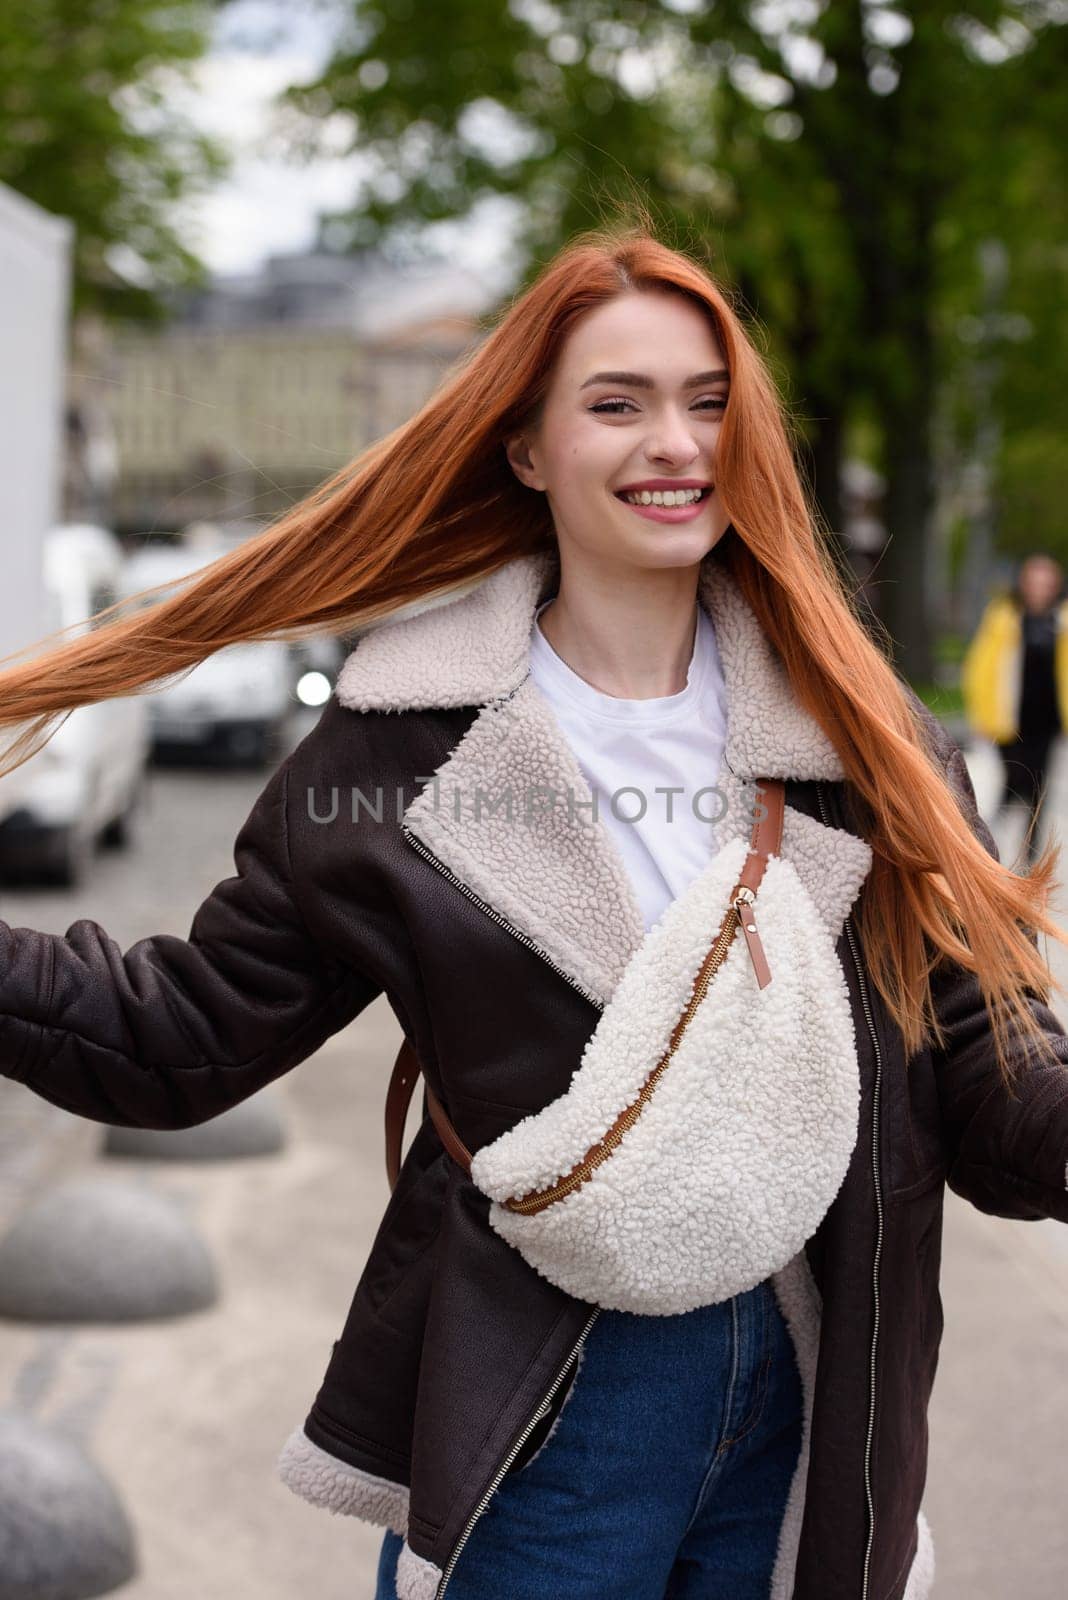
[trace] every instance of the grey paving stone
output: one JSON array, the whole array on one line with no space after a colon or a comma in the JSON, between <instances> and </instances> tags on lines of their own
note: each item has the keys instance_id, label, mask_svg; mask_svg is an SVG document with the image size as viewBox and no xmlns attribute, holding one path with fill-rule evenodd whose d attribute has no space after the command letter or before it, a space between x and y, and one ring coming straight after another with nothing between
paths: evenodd
<instances>
[{"instance_id":1,"label":"grey paving stone","mask_svg":"<svg viewBox=\"0 0 1068 1600\"><path fill-rule=\"evenodd\" d=\"M32 1201L15 1219L0 1244L0 1317L41 1321L123 1321L181 1315L211 1306L219 1298L213 1262L195 1227L180 1204L141 1183L94 1175L69 1179Z\"/></svg>"},{"instance_id":2,"label":"grey paving stone","mask_svg":"<svg viewBox=\"0 0 1068 1600\"><path fill-rule=\"evenodd\" d=\"M50 1104L19 1082L0 1077L0 1232L33 1196L98 1154L103 1141L103 1127Z\"/></svg>"},{"instance_id":3,"label":"grey paving stone","mask_svg":"<svg viewBox=\"0 0 1068 1600\"><path fill-rule=\"evenodd\" d=\"M138 1572L136 1540L128 1518L113 1487L73 1439L21 1412L0 1411L0 1594L7 1600L79 1600L111 1592Z\"/></svg>"},{"instance_id":4,"label":"grey paving stone","mask_svg":"<svg viewBox=\"0 0 1068 1600\"><path fill-rule=\"evenodd\" d=\"M268 1091L261 1092L209 1121L187 1129L165 1130L113 1127L107 1128L102 1153L108 1156L146 1158L158 1160L209 1161L251 1157L277 1153L285 1147L286 1132L276 1096Z\"/></svg>"}]
</instances>

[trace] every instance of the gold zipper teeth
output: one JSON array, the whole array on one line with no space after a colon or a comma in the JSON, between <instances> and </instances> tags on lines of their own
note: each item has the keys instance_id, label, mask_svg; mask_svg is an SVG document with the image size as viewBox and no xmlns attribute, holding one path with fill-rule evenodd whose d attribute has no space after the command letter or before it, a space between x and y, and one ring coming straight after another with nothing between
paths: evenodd
<instances>
[{"instance_id":1,"label":"gold zipper teeth","mask_svg":"<svg viewBox=\"0 0 1068 1600\"><path fill-rule=\"evenodd\" d=\"M636 1123L659 1079L675 1052L692 1016L702 1001L741 923L741 914L736 900L744 896L741 892L732 903L721 929L698 974L690 1000L675 1027L665 1052L644 1083L635 1100L624 1109L602 1139L592 1147L577 1165L554 1185L521 1198L509 1198L502 1203L505 1209L520 1215L536 1214L580 1188L617 1148L626 1132ZM751 890L745 897L752 899Z\"/></svg>"}]
</instances>

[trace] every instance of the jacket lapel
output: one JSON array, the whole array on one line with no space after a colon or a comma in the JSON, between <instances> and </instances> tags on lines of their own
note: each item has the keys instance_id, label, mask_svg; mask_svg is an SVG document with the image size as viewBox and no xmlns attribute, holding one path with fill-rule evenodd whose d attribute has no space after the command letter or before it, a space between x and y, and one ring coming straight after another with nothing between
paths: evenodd
<instances>
[{"instance_id":1,"label":"jacket lapel","mask_svg":"<svg viewBox=\"0 0 1068 1600\"><path fill-rule=\"evenodd\" d=\"M341 670L336 690L339 701L352 710L392 712L477 704L483 707L462 739L404 813L405 835L597 1004L604 1006L645 935L641 911L616 844L602 819L594 819L592 791L550 705L529 676L529 640L537 605L556 591L559 573L555 551L517 558L456 598L375 627L361 639ZM723 791L727 808L714 830L717 844L750 830L757 777L841 780L845 773L825 731L798 705L783 667L731 576L711 551L702 564L698 598L714 623L727 692L727 739L721 770L705 779ZM830 921L843 918L871 859L862 841L786 807L783 850Z\"/></svg>"},{"instance_id":2,"label":"jacket lapel","mask_svg":"<svg viewBox=\"0 0 1068 1600\"><path fill-rule=\"evenodd\" d=\"M644 933L643 918L620 854L602 819L592 820L592 790L544 697L528 677L510 697L485 707L435 777L407 809L403 824L440 860L598 1003L603 1004Z\"/></svg>"}]
</instances>

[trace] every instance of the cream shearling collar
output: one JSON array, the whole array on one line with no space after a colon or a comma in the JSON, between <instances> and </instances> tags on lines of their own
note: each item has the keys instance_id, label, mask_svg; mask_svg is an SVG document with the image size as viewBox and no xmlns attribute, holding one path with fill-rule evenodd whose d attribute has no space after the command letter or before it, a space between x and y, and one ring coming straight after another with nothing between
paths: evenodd
<instances>
[{"instance_id":1,"label":"cream shearling collar","mask_svg":"<svg viewBox=\"0 0 1068 1600\"><path fill-rule=\"evenodd\" d=\"M405 812L402 826L410 842L451 874L465 892L512 928L575 987L603 1007L646 933L643 917L619 850L603 818L593 816L591 787L549 703L529 674L529 640L537 605L556 590L559 568L555 550L518 558L458 598L377 626L360 640L339 674L336 691L340 703L353 711L397 712L435 707L482 706L470 727ZM727 734L722 767L705 781L720 793L706 804L723 812L713 828L717 846L750 829L755 777L839 780L844 775L839 757L821 727L799 707L783 667L735 582L711 552L702 564L698 596L715 626L727 697ZM787 806L782 847L825 916L840 923L871 863L867 844Z\"/></svg>"},{"instance_id":2,"label":"cream shearling collar","mask_svg":"<svg viewBox=\"0 0 1068 1600\"><path fill-rule=\"evenodd\" d=\"M529 641L538 603L556 592L560 566L554 550L517 558L456 598L376 626L361 638L339 672L336 687L338 701L351 710L392 712L486 704L516 691L529 672ZM702 562L697 597L714 624L724 672L728 704L727 765L737 778L750 780L760 777L839 780L845 775L836 751L824 731L796 702L786 672L730 573L711 551Z\"/></svg>"}]
</instances>

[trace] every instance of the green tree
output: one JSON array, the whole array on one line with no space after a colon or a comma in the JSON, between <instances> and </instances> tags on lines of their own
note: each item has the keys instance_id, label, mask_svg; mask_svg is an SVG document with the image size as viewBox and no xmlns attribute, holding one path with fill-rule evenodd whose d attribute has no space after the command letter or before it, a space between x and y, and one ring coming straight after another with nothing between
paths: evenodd
<instances>
[{"instance_id":1,"label":"green tree","mask_svg":"<svg viewBox=\"0 0 1068 1600\"><path fill-rule=\"evenodd\" d=\"M1068 318L1065 313L1068 272L1068 172L1064 159L1065 85L1068 80L1068 27L1049 32L1041 51L1012 65L1025 79L1015 103L1027 105L1026 117L1006 115L996 135L1003 148L1004 180L989 189L980 211L989 229L1002 233L1009 250L1009 274L1004 299L998 382L994 397L1001 423L1002 442L995 473L998 549L1017 558L1037 549L1047 549L1068 565L1068 522L1064 510L1065 440L1068 435Z\"/></svg>"},{"instance_id":2,"label":"green tree","mask_svg":"<svg viewBox=\"0 0 1068 1600\"><path fill-rule=\"evenodd\" d=\"M530 264L593 219L600 201L641 189L680 243L708 242L716 265L761 326L807 444L809 475L830 528L841 527L837 490L842 452L853 430L874 431L887 484L885 515L891 540L878 570L880 608L905 672L930 678L928 552L935 492L933 437L940 373L957 332L943 310L976 291L974 245L990 228L992 202L1015 260L1049 224L1033 215L1037 182L1012 189L1013 151L1058 148L1051 115L1036 115L1034 93L1052 103L1057 79L1046 63L1063 55L1063 8L1053 0L831 0L792 7L738 0L439 0L358 0L321 78L288 93L298 143L313 151L321 128L336 151L339 116L369 166L369 177L350 211L323 218L324 240L345 249L424 222L465 216L485 195L511 196L525 208L521 242Z\"/></svg>"},{"instance_id":3,"label":"green tree","mask_svg":"<svg viewBox=\"0 0 1068 1600\"><path fill-rule=\"evenodd\" d=\"M208 0L3 0L0 30L0 180L52 212L68 217L75 224L74 307L111 315L150 316L159 311L159 291L198 279L201 265L182 240L175 205L218 179L226 167L222 149L195 129L175 103L186 72L206 53L215 6Z\"/></svg>"}]
</instances>

